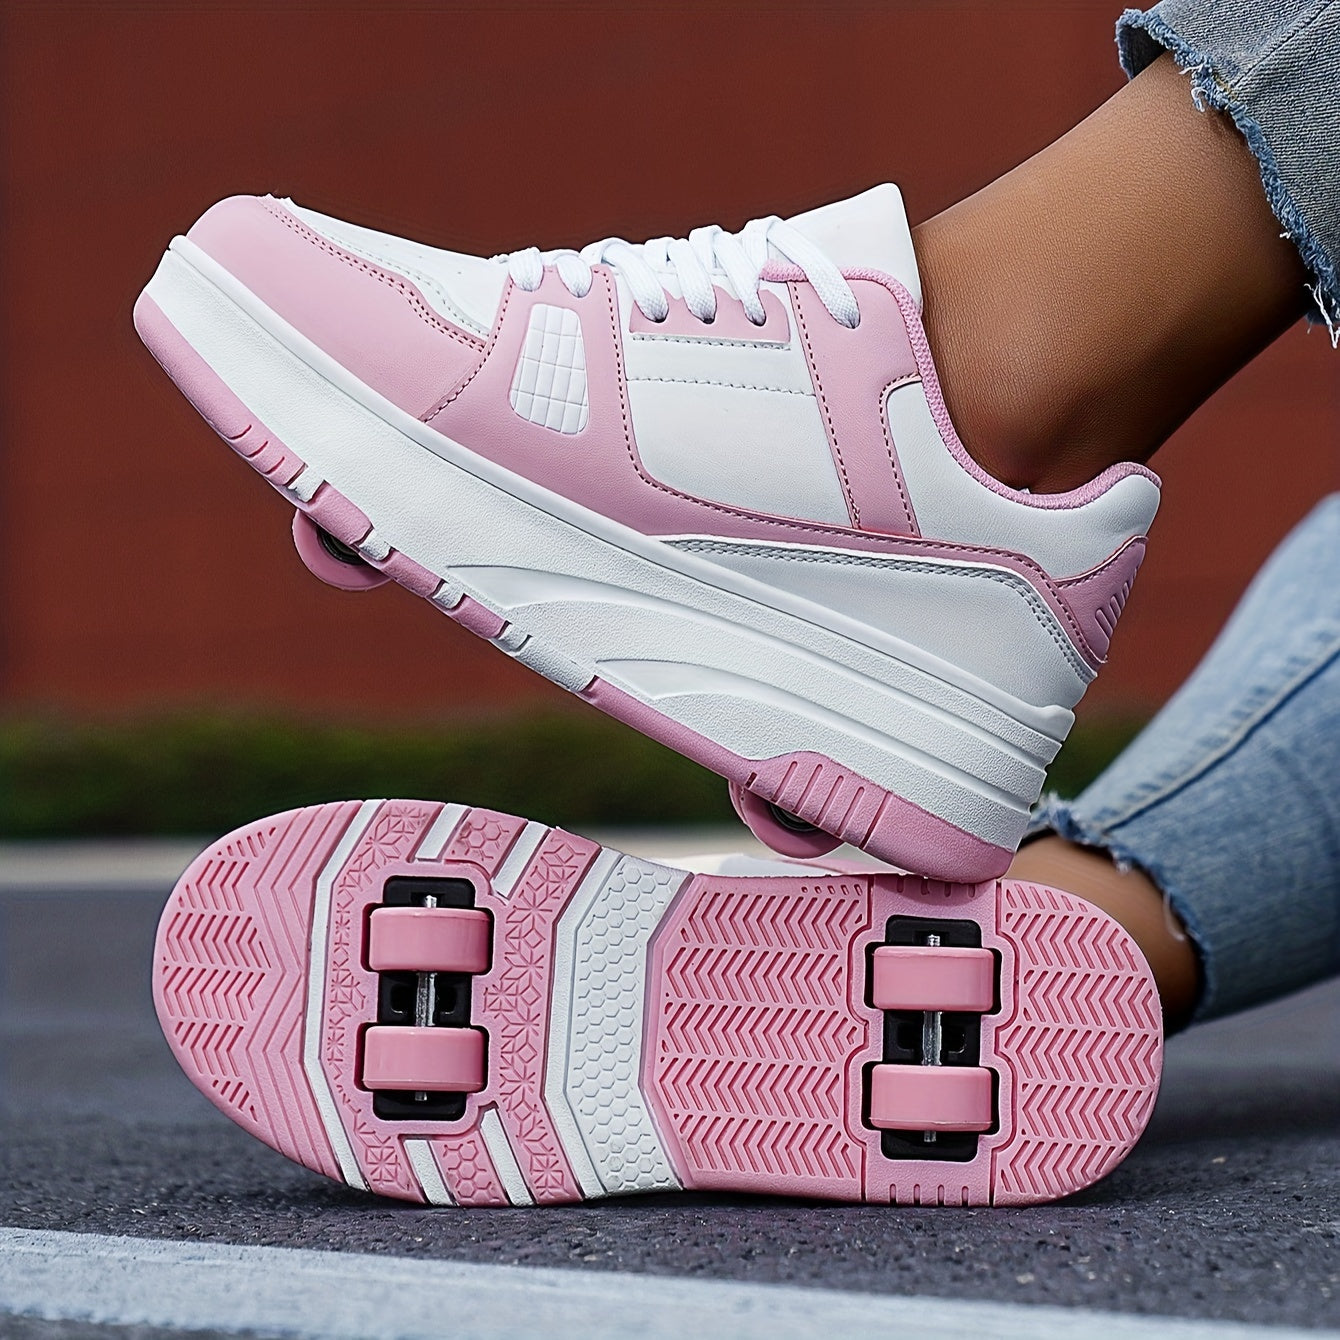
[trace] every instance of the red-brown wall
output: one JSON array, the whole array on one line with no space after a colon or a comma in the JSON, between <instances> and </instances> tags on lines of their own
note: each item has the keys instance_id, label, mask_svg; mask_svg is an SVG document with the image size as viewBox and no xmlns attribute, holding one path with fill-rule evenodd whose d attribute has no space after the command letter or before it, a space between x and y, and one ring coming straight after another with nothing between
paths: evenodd
<instances>
[{"instance_id":1,"label":"red-brown wall","mask_svg":"<svg viewBox=\"0 0 1340 1340\"><path fill-rule=\"evenodd\" d=\"M713 5L472 7L8 5L0 38L3 210L0 507L8 560L0 570L0 710L48 707L84 714L201 702L259 704L376 716L446 713L562 696L399 589L345 597L310 580L290 548L287 509L214 439L134 339L129 309L167 241L217 198L237 191L288 194L319 209L451 247L490 253L528 244L567 245L614 233L635 238L801 209L890 177L902 183L915 219L929 215L1017 162L1076 121L1121 83L1110 34L1119 3L1064 4ZM1168 490L1151 554L1093 702L1122 710L1157 703L1195 663L1260 559L1321 494L1340 485L1340 368L1324 334L1297 329L1226 388L1159 455Z\"/></svg>"}]
</instances>

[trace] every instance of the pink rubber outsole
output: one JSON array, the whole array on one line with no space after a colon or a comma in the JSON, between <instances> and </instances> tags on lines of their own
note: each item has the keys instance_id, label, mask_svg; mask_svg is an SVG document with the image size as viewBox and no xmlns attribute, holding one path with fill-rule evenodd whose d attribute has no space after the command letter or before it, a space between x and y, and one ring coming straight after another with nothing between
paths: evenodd
<instances>
[{"instance_id":1,"label":"pink rubber outsole","mask_svg":"<svg viewBox=\"0 0 1340 1340\"><path fill-rule=\"evenodd\" d=\"M688 874L634 863L678 880L641 951L642 1059L627 1063L673 1177L681 1186L897 1204L1021 1204L1063 1196L1103 1177L1126 1155L1144 1128L1157 1093L1162 1051L1159 1002L1150 971L1126 932L1099 911L1066 893L1013 881L954 886L895 874L805 873L747 878ZM436 1184L457 1204L559 1203L583 1199L569 1129L558 1120L546 1082L546 1056L579 1026L604 983L594 967L566 993L554 993L563 916L589 878L609 880L613 855L584 839L490 811L408 801L326 804L255 822L212 845L184 873L163 912L154 953L154 995L162 1027L183 1070L213 1103L254 1135L309 1168L383 1194L422 1202ZM973 922L999 970L994 1009L981 1015L978 1067L928 1073L883 1061L884 1015L871 1004L870 964L896 916ZM378 976L367 966L366 929L391 877L409 874L467 882L493 930L489 967L474 976L468 1027L432 1030L378 1027ZM986 1092L992 1091L990 1125L968 1161L886 1157L880 1127L907 1102L938 1130L982 1130ZM449 1121L384 1120L375 1113L369 1077L409 1086L428 1072L465 1097L462 1115ZM612 1076L621 1056L619 1039L595 1038ZM600 1080L613 1102L618 1084Z\"/></svg>"},{"instance_id":2,"label":"pink rubber outsole","mask_svg":"<svg viewBox=\"0 0 1340 1340\"><path fill-rule=\"evenodd\" d=\"M585 701L806 822L897 866L941 879L969 882L996 877L1008 868L1013 850L986 842L859 775L822 754L801 750L764 760L748 760L689 729L594 675L574 691ZM304 461L266 429L207 364L146 293L141 295L134 308L135 327L146 347L219 436L299 510L340 541L357 549L374 531L369 517L325 481L304 501L288 488L304 472ZM382 556L366 555L369 567L430 600L444 587L441 578L392 548ZM508 628L507 620L466 594L450 606L433 599L434 605L470 631L491 641L500 638Z\"/></svg>"}]
</instances>

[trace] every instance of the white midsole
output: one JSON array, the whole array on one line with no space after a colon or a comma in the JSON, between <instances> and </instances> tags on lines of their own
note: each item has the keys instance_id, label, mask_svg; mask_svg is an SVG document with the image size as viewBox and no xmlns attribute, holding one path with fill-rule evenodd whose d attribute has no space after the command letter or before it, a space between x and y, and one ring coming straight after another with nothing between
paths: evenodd
<instances>
[{"instance_id":1,"label":"white midsole","mask_svg":"<svg viewBox=\"0 0 1340 1340\"><path fill-rule=\"evenodd\" d=\"M165 316L265 427L371 518L379 538L514 624L500 640L522 660L544 672L546 659L580 669L563 680L572 688L588 671L746 759L768 759L802 748L816 751L993 845L1013 846L1073 715L1062 707L1040 708L1019 701L949 664L873 629L853 638L854 622L642 535L548 492L452 442L373 392L298 333L190 242L177 238L146 290Z\"/></svg>"}]
</instances>

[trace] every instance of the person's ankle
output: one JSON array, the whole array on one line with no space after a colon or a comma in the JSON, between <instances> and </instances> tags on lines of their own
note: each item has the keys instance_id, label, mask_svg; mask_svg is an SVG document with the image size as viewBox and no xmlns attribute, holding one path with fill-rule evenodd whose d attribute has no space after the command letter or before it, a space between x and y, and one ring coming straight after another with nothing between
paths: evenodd
<instances>
[{"instance_id":1,"label":"person's ankle","mask_svg":"<svg viewBox=\"0 0 1340 1340\"><path fill-rule=\"evenodd\" d=\"M1201 992L1201 963L1193 943L1162 892L1142 870L1119 868L1105 851L1075 844L1051 833L1026 844L1017 852L1007 877L1042 884L1071 893L1099 907L1125 928L1144 953L1156 980L1163 1008L1166 1034L1175 1032L1189 1024Z\"/></svg>"},{"instance_id":2,"label":"person's ankle","mask_svg":"<svg viewBox=\"0 0 1340 1340\"><path fill-rule=\"evenodd\" d=\"M1167 55L1155 61L1082 123L1026 162L913 231L922 276L927 334L943 383L946 404L966 448L984 469L1006 483L1044 493L1076 488L1120 461L1146 461L1212 391L1303 314L1307 277L1296 246L1283 238L1261 187L1258 163L1228 118L1193 107L1186 79Z\"/></svg>"},{"instance_id":3,"label":"person's ankle","mask_svg":"<svg viewBox=\"0 0 1340 1340\"><path fill-rule=\"evenodd\" d=\"M961 219L957 208L921 224L913 234L921 272L924 300L923 321L949 414L965 449L989 475L1012 487L1040 493L1061 492L1082 486L1094 476L1094 458L1125 454L1103 439L1079 378L1061 376L1052 351L1032 335L1048 318L1029 309L1033 295L1018 292L1003 309L999 288L983 270L992 263L986 239L973 243L974 221Z\"/></svg>"}]
</instances>

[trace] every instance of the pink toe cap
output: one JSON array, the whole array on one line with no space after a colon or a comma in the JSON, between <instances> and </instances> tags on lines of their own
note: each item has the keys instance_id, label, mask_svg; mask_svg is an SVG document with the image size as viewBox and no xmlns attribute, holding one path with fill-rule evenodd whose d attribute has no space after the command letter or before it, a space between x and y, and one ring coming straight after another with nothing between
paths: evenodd
<instances>
[{"instance_id":1,"label":"pink toe cap","mask_svg":"<svg viewBox=\"0 0 1340 1340\"><path fill-rule=\"evenodd\" d=\"M325 238L271 197L233 196L211 207L189 231L188 239L227 270L267 306L360 379L410 414L422 415L480 361L484 341L440 316L410 280L352 253Z\"/></svg>"}]
</instances>

